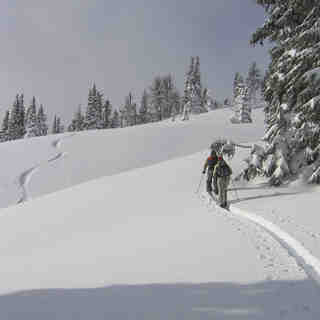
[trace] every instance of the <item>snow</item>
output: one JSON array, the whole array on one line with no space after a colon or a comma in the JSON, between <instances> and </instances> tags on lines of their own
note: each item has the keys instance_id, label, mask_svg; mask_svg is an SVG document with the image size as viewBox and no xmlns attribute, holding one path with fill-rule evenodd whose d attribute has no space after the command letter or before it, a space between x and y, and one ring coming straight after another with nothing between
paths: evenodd
<instances>
[{"instance_id":1,"label":"snow","mask_svg":"<svg viewBox=\"0 0 320 320\"><path fill-rule=\"evenodd\" d=\"M230 212L218 207L205 195L203 178L199 193L195 193L200 181L202 167L212 141L222 136L249 148L238 148L235 157L229 161L236 176L245 166L243 159L249 155L251 146L262 138L264 116L261 109L253 109L253 123L235 126L230 123L228 110L218 110L197 116L186 122L170 121L129 128L57 135L0 144L3 155L2 190L0 220L0 253L1 257L0 290L0 319L20 320L65 319L228 319L319 319L320 236L318 208L319 188L307 186L300 182L279 188L271 188L263 181L231 183L229 188Z\"/></svg>"}]
</instances>

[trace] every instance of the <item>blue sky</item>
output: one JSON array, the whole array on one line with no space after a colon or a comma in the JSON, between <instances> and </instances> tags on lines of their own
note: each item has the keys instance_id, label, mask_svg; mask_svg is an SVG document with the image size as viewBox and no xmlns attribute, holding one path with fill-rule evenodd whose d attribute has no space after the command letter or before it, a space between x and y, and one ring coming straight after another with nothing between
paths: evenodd
<instances>
[{"instance_id":1,"label":"blue sky","mask_svg":"<svg viewBox=\"0 0 320 320\"><path fill-rule=\"evenodd\" d=\"M246 74L250 62L256 61L261 69L265 69L269 61L268 51L266 47L253 48L249 45L250 35L264 20L264 11L251 0L204 0L200 1L178 0L54 0L5 0L0 3L1 18L0 23L1 48L0 71L0 116L12 104L16 93L24 93L27 106L33 95L43 104L50 118L56 113L69 122L78 105L86 106L88 89L94 81L115 107L120 107L130 90L138 103L143 90L150 86L155 76L170 73L174 76L178 88L182 91L184 78L191 56L200 56L203 84L208 87L214 97L221 99L231 95L233 77L236 71Z\"/></svg>"}]
</instances>

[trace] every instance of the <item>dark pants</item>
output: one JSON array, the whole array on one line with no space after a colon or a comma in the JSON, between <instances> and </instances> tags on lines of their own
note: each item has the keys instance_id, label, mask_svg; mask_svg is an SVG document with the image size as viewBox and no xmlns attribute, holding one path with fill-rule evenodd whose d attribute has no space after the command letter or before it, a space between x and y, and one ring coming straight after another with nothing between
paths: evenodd
<instances>
[{"instance_id":1,"label":"dark pants","mask_svg":"<svg viewBox=\"0 0 320 320\"><path fill-rule=\"evenodd\" d=\"M207 178L207 192L212 192L214 190L215 194L219 194L218 193L217 178L213 176L213 169L208 169ZM213 182L213 187L214 189L212 189L212 184Z\"/></svg>"},{"instance_id":2,"label":"dark pants","mask_svg":"<svg viewBox=\"0 0 320 320\"><path fill-rule=\"evenodd\" d=\"M227 204L227 190L230 180L230 176L226 176L228 177L219 177L218 180L219 199L219 204L226 208Z\"/></svg>"}]
</instances>

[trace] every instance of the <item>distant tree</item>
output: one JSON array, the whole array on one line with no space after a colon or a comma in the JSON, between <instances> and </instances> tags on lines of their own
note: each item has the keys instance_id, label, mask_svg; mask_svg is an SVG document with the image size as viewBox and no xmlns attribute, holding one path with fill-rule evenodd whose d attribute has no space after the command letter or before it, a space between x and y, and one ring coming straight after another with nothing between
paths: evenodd
<instances>
[{"instance_id":1,"label":"distant tree","mask_svg":"<svg viewBox=\"0 0 320 320\"><path fill-rule=\"evenodd\" d=\"M154 78L152 85L150 88L150 102L152 110L151 111L152 117L152 121L159 121L163 120L164 116L165 102L165 95L163 83L162 78L158 76Z\"/></svg>"},{"instance_id":2,"label":"distant tree","mask_svg":"<svg viewBox=\"0 0 320 320\"><path fill-rule=\"evenodd\" d=\"M125 97L125 103L122 109L121 110L121 114L122 120L121 118L122 126L121 124L122 127L133 126L137 124L137 112L136 105L133 101L133 96L131 92L130 92L128 96Z\"/></svg>"},{"instance_id":3,"label":"distant tree","mask_svg":"<svg viewBox=\"0 0 320 320\"><path fill-rule=\"evenodd\" d=\"M35 137L39 135L38 133L39 130L37 120L36 100L35 97L33 97L31 103L26 112L26 132L25 137Z\"/></svg>"},{"instance_id":4,"label":"distant tree","mask_svg":"<svg viewBox=\"0 0 320 320\"><path fill-rule=\"evenodd\" d=\"M13 140L22 138L24 136L25 132L24 114L23 95L19 96L20 95L16 95L16 98L13 104L11 113L10 114L10 118L8 130L8 134L9 140Z\"/></svg>"},{"instance_id":5,"label":"distant tree","mask_svg":"<svg viewBox=\"0 0 320 320\"><path fill-rule=\"evenodd\" d=\"M8 133L10 117L10 112L8 109L5 114L5 116L2 123L0 134L0 142L3 142L9 140L9 133Z\"/></svg>"},{"instance_id":6,"label":"distant tree","mask_svg":"<svg viewBox=\"0 0 320 320\"><path fill-rule=\"evenodd\" d=\"M59 129L58 130L57 121L57 116L55 115L54 117L52 129L52 134L57 134Z\"/></svg>"},{"instance_id":7,"label":"distant tree","mask_svg":"<svg viewBox=\"0 0 320 320\"><path fill-rule=\"evenodd\" d=\"M57 117L57 133L63 133L64 131L64 126L61 121L61 118L59 117Z\"/></svg>"},{"instance_id":8,"label":"distant tree","mask_svg":"<svg viewBox=\"0 0 320 320\"><path fill-rule=\"evenodd\" d=\"M37 116L37 135L40 136L44 136L48 134L47 116L45 114L44 109L42 104L41 104L38 111Z\"/></svg>"},{"instance_id":9,"label":"distant tree","mask_svg":"<svg viewBox=\"0 0 320 320\"><path fill-rule=\"evenodd\" d=\"M183 105L187 105L189 107L184 108L184 115L187 108L192 113L202 113L208 111L207 104L207 97L204 92L203 86L201 80L200 63L200 59L197 55L197 57L191 57L191 62L185 78L184 92Z\"/></svg>"},{"instance_id":10,"label":"distant tree","mask_svg":"<svg viewBox=\"0 0 320 320\"><path fill-rule=\"evenodd\" d=\"M238 93L239 84L240 85L242 86L244 84L244 80L242 76L239 72L236 72L233 84L233 99L235 99Z\"/></svg>"},{"instance_id":11,"label":"distant tree","mask_svg":"<svg viewBox=\"0 0 320 320\"><path fill-rule=\"evenodd\" d=\"M257 106L258 102L258 95L261 89L261 85L262 81L261 76L261 72L258 68L256 62L253 62L250 66L249 68L248 75L246 79L246 84L248 88L248 97L251 108Z\"/></svg>"},{"instance_id":12,"label":"distant tree","mask_svg":"<svg viewBox=\"0 0 320 320\"><path fill-rule=\"evenodd\" d=\"M102 128L102 95L97 89L95 83L92 88L93 89L89 89L88 99L88 103L84 121L85 129L88 130L94 129L98 129Z\"/></svg>"},{"instance_id":13,"label":"distant tree","mask_svg":"<svg viewBox=\"0 0 320 320\"><path fill-rule=\"evenodd\" d=\"M139 121L139 123L144 124L150 122L151 118L149 107L149 96L146 90L145 89L142 95L139 111L139 117L138 115Z\"/></svg>"},{"instance_id":14,"label":"distant tree","mask_svg":"<svg viewBox=\"0 0 320 320\"><path fill-rule=\"evenodd\" d=\"M111 128L119 128L120 126L120 121L119 112L115 109L112 116L111 121Z\"/></svg>"},{"instance_id":15,"label":"distant tree","mask_svg":"<svg viewBox=\"0 0 320 320\"><path fill-rule=\"evenodd\" d=\"M235 114L234 115L231 119L232 124L233 123L250 123L252 122L251 113L251 106L249 102L249 90L247 86L243 83L239 83L237 88L236 89L236 93L233 106Z\"/></svg>"},{"instance_id":16,"label":"distant tree","mask_svg":"<svg viewBox=\"0 0 320 320\"><path fill-rule=\"evenodd\" d=\"M54 118L52 129L52 134L56 134L63 133L64 131L64 126L62 125L60 117L59 117L55 115Z\"/></svg>"},{"instance_id":17,"label":"distant tree","mask_svg":"<svg viewBox=\"0 0 320 320\"><path fill-rule=\"evenodd\" d=\"M112 106L109 100L106 100L103 106L102 111L102 128L106 129L111 127L111 120L112 110Z\"/></svg>"}]
</instances>

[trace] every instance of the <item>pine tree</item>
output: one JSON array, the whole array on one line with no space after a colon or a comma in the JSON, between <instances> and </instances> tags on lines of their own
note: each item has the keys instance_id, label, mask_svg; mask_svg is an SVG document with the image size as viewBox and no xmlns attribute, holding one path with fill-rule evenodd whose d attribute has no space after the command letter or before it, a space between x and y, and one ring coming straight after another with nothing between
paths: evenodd
<instances>
[{"instance_id":1,"label":"pine tree","mask_svg":"<svg viewBox=\"0 0 320 320\"><path fill-rule=\"evenodd\" d=\"M314 172L308 181L313 182L320 182L320 144L320 82L319 71L320 63L319 46L320 2L315 0L285 0L281 1L265 0L256 0L265 9L267 16L265 23L253 34L251 44L263 43L268 39L272 41L274 45L271 51L271 61L263 85L263 92L267 105L265 109L267 126L264 138L267 143L267 147L265 151L265 159L272 159L266 173L270 178L270 182L274 184L280 184L291 176L296 174L311 164Z\"/></svg>"},{"instance_id":2,"label":"pine tree","mask_svg":"<svg viewBox=\"0 0 320 320\"><path fill-rule=\"evenodd\" d=\"M5 114L5 116L2 123L0 135L0 141L3 142L9 140L9 131L8 133L10 118L10 112L8 109Z\"/></svg>"},{"instance_id":3,"label":"pine tree","mask_svg":"<svg viewBox=\"0 0 320 320\"><path fill-rule=\"evenodd\" d=\"M102 128L106 129L111 127L111 119L110 119L112 112L112 106L109 100L106 100L103 106L102 113Z\"/></svg>"},{"instance_id":4,"label":"pine tree","mask_svg":"<svg viewBox=\"0 0 320 320\"><path fill-rule=\"evenodd\" d=\"M24 125L24 116L22 119L22 111L23 109L21 105L21 97L18 96L20 95L16 95L16 98L13 104L11 113L10 114L10 119L9 123L8 132L9 140L13 140L22 138L24 134L25 130Z\"/></svg>"},{"instance_id":5,"label":"pine tree","mask_svg":"<svg viewBox=\"0 0 320 320\"><path fill-rule=\"evenodd\" d=\"M60 117L56 117L56 133L63 133L64 131L64 126L61 121L61 118Z\"/></svg>"},{"instance_id":6,"label":"pine tree","mask_svg":"<svg viewBox=\"0 0 320 320\"><path fill-rule=\"evenodd\" d=\"M206 102L203 98L203 91L201 79L200 64L200 57L191 57L191 63L188 71L185 78L184 92L183 105L186 106L183 110L185 116L187 108L192 113L201 113L209 111L206 107Z\"/></svg>"},{"instance_id":7,"label":"pine tree","mask_svg":"<svg viewBox=\"0 0 320 320\"><path fill-rule=\"evenodd\" d=\"M47 135L48 131L48 127L46 121L47 121L47 117L45 114L44 109L42 104L41 104L38 111L37 116L37 135L39 136L43 136Z\"/></svg>"},{"instance_id":8,"label":"pine tree","mask_svg":"<svg viewBox=\"0 0 320 320\"><path fill-rule=\"evenodd\" d=\"M154 78L152 86L150 88L150 101L151 107L152 121L159 121L163 120L164 116L165 102L165 95L163 83L162 78L158 76Z\"/></svg>"},{"instance_id":9,"label":"pine tree","mask_svg":"<svg viewBox=\"0 0 320 320\"><path fill-rule=\"evenodd\" d=\"M58 133L57 120L57 116L55 115L54 117L52 129L52 134L56 134Z\"/></svg>"},{"instance_id":10,"label":"pine tree","mask_svg":"<svg viewBox=\"0 0 320 320\"><path fill-rule=\"evenodd\" d=\"M115 109L113 113L113 115L111 119L111 128L118 128L120 127L120 123L119 112Z\"/></svg>"},{"instance_id":11,"label":"pine tree","mask_svg":"<svg viewBox=\"0 0 320 320\"><path fill-rule=\"evenodd\" d=\"M233 84L233 100L235 100L239 91L239 86L243 86L244 84L244 80L242 76L239 72L236 72Z\"/></svg>"},{"instance_id":12,"label":"pine tree","mask_svg":"<svg viewBox=\"0 0 320 320\"><path fill-rule=\"evenodd\" d=\"M253 107L257 107L258 101L258 95L261 88L261 73L257 66L256 62L254 62L250 65L249 69L248 74L246 81L246 84L248 88L248 93L249 103L251 104L251 108Z\"/></svg>"},{"instance_id":13,"label":"pine tree","mask_svg":"<svg viewBox=\"0 0 320 320\"><path fill-rule=\"evenodd\" d=\"M249 88L243 83L239 82L237 86L234 91L235 92L234 105L233 103L234 116L230 119L232 123L250 123L252 122L251 113L251 107L249 95Z\"/></svg>"},{"instance_id":14,"label":"pine tree","mask_svg":"<svg viewBox=\"0 0 320 320\"><path fill-rule=\"evenodd\" d=\"M25 122L25 111L24 100L24 96L22 93L19 98L19 107L20 117L19 130L20 130L19 134L21 138L25 135L26 131Z\"/></svg>"},{"instance_id":15,"label":"pine tree","mask_svg":"<svg viewBox=\"0 0 320 320\"><path fill-rule=\"evenodd\" d=\"M81 131L85 129L85 124L84 117L82 113L81 107L79 104L78 109L75 113L70 125L68 127L68 131L72 132L75 131Z\"/></svg>"},{"instance_id":16,"label":"pine tree","mask_svg":"<svg viewBox=\"0 0 320 320\"><path fill-rule=\"evenodd\" d=\"M144 124L150 122L150 116L151 118L149 111L149 96L146 90L145 89L142 95L139 111L139 117L138 115L139 121L139 123Z\"/></svg>"},{"instance_id":17,"label":"pine tree","mask_svg":"<svg viewBox=\"0 0 320 320\"><path fill-rule=\"evenodd\" d=\"M78 109L75 116L75 131L80 131L84 130L85 125L84 122L84 117L82 113L81 106L79 105Z\"/></svg>"},{"instance_id":18,"label":"pine tree","mask_svg":"<svg viewBox=\"0 0 320 320\"><path fill-rule=\"evenodd\" d=\"M26 132L25 137L34 137L38 136L38 133L39 129L37 123L37 116L36 105L36 101L35 97L33 97L30 105L27 110L26 115Z\"/></svg>"},{"instance_id":19,"label":"pine tree","mask_svg":"<svg viewBox=\"0 0 320 320\"><path fill-rule=\"evenodd\" d=\"M97 89L95 84L94 84L92 89L89 89L88 99L88 103L86 112L85 117L85 129L88 130L94 129L98 129L102 127L102 95Z\"/></svg>"},{"instance_id":20,"label":"pine tree","mask_svg":"<svg viewBox=\"0 0 320 320\"><path fill-rule=\"evenodd\" d=\"M136 105L137 104L133 103L133 97L131 91L127 97L126 95L125 102L125 103L122 109L121 108L121 113L122 121L121 119L122 125L120 126L124 127L123 126L127 127L128 126L132 126L137 124L137 114Z\"/></svg>"}]
</instances>

